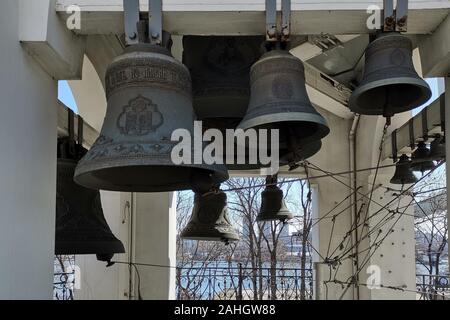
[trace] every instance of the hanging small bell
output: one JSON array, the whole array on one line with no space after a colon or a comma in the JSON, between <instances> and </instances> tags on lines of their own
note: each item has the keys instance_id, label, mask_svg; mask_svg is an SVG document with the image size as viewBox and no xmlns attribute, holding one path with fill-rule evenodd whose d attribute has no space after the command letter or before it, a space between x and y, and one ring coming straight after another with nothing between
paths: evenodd
<instances>
[{"instance_id":1,"label":"hanging small bell","mask_svg":"<svg viewBox=\"0 0 450 320\"><path fill-rule=\"evenodd\" d=\"M396 169L393 177L391 178L390 183L393 184L398 184L402 185L407 184L412 184L418 181L416 177L412 171L411 170L411 162L407 155L403 154L399 159L399 160L396 165Z\"/></svg>"},{"instance_id":2,"label":"hanging small bell","mask_svg":"<svg viewBox=\"0 0 450 320\"><path fill-rule=\"evenodd\" d=\"M318 141L327 135L330 131L325 119L314 109L307 95L305 82L304 67L301 60L284 50L275 49L266 53L252 66L250 76L250 87L251 94L249 106L246 115L238 127L245 130L250 128L257 129L279 129L279 154L281 158L295 151L295 147Z\"/></svg>"},{"instance_id":3,"label":"hanging small bell","mask_svg":"<svg viewBox=\"0 0 450 320\"><path fill-rule=\"evenodd\" d=\"M428 101L431 96L431 91L427 83L421 78L418 75L414 68L412 57L412 43L409 38L399 33L392 32L390 33L380 33L374 41L369 44L365 52L365 61L364 74L361 82L350 97L349 104L351 111L361 114L370 115L383 115L387 117L391 117L395 114L413 109Z\"/></svg>"},{"instance_id":4,"label":"hanging small bell","mask_svg":"<svg viewBox=\"0 0 450 320\"><path fill-rule=\"evenodd\" d=\"M181 238L193 240L218 241L224 242L227 244L231 241L235 241L239 240L239 236L231 224L227 212L227 197L224 191L220 191L203 194L195 193L194 206L190 220L181 233Z\"/></svg>"},{"instance_id":5,"label":"hanging small bell","mask_svg":"<svg viewBox=\"0 0 450 320\"><path fill-rule=\"evenodd\" d=\"M411 158L412 161L411 168L414 171L424 172L427 171L432 170L435 166L434 162L431 160L430 151L427 147L425 143L425 142L422 141L417 144L417 149L412 153Z\"/></svg>"},{"instance_id":6,"label":"hanging small bell","mask_svg":"<svg viewBox=\"0 0 450 320\"><path fill-rule=\"evenodd\" d=\"M124 53L116 58L109 66L106 73L106 82L107 110L100 136L86 155L78 164L75 174L75 181L85 187L117 191L154 192L190 189L195 174L202 171L210 176L214 183L222 182L228 178L226 166L200 164L174 163L171 153L178 141L171 141L172 133L178 129L185 129L193 138L194 116L192 103L190 75L186 67L172 57L168 49L161 46L141 43L127 47Z\"/></svg>"},{"instance_id":7,"label":"hanging small bell","mask_svg":"<svg viewBox=\"0 0 450 320\"><path fill-rule=\"evenodd\" d=\"M67 138L58 139L57 182L56 215L55 255L82 254L96 254L98 260L103 261L110 262L115 253L124 253L125 249L121 241L116 238L109 227L106 221L103 213L99 191L82 187L73 181L74 172L78 161L68 154L73 154L69 149L74 149L76 154L81 154L87 152L78 144L73 145Z\"/></svg>"},{"instance_id":8,"label":"hanging small bell","mask_svg":"<svg viewBox=\"0 0 450 320\"><path fill-rule=\"evenodd\" d=\"M446 157L445 138L446 137L439 134L437 134L434 139L430 144L430 158L433 160L438 160L436 161L444 160Z\"/></svg>"},{"instance_id":9,"label":"hanging small bell","mask_svg":"<svg viewBox=\"0 0 450 320\"><path fill-rule=\"evenodd\" d=\"M283 195L283 191L276 185L276 178L270 176L266 178L266 183L269 184L261 194L261 207L259 212L257 216L257 221L271 221L278 220L283 222L293 218L293 214L289 211L285 204Z\"/></svg>"}]
</instances>

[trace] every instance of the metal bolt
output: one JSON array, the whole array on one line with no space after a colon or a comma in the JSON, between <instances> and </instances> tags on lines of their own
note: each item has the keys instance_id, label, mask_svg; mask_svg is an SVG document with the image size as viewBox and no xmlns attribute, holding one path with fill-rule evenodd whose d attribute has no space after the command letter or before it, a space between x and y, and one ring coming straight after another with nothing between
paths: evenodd
<instances>
[{"instance_id":1,"label":"metal bolt","mask_svg":"<svg viewBox=\"0 0 450 320\"><path fill-rule=\"evenodd\" d=\"M273 27L267 31L269 37L271 38L275 37L276 34L275 27Z\"/></svg>"},{"instance_id":2,"label":"metal bolt","mask_svg":"<svg viewBox=\"0 0 450 320\"><path fill-rule=\"evenodd\" d=\"M133 32L128 35L129 39L133 40L136 39L137 36L135 32Z\"/></svg>"},{"instance_id":3,"label":"metal bolt","mask_svg":"<svg viewBox=\"0 0 450 320\"><path fill-rule=\"evenodd\" d=\"M155 32L154 31L151 35L152 38L155 39L159 37L159 33Z\"/></svg>"}]
</instances>

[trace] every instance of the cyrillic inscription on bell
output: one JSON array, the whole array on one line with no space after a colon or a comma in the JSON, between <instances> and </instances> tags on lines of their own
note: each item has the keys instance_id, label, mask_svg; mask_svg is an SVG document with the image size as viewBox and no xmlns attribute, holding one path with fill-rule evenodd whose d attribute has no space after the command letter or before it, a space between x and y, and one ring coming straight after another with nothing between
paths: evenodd
<instances>
[{"instance_id":1,"label":"cyrillic inscription on bell","mask_svg":"<svg viewBox=\"0 0 450 320\"><path fill-rule=\"evenodd\" d=\"M126 48L124 53L113 60L106 72L106 82L107 110L100 136L84 158L80 161L75 174L75 181L86 187L117 191L152 192L191 189L193 177L200 174L210 176L213 183L220 183L228 178L225 165L213 165L186 163L174 164L170 153L178 141L171 141L172 132L183 128L192 134L195 119L192 105L191 82L189 73L186 67L172 57L167 48L148 44L138 44Z\"/></svg>"}]
</instances>

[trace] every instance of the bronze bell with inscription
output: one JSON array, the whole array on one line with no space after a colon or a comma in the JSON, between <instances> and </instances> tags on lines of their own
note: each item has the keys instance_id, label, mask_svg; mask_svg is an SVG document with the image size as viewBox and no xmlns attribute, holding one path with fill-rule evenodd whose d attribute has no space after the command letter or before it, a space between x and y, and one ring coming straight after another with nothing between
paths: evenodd
<instances>
[{"instance_id":1,"label":"bronze bell with inscription","mask_svg":"<svg viewBox=\"0 0 450 320\"><path fill-rule=\"evenodd\" d=\"M364 74L361 82L358 87L353 92L349 101L349 106L352 111L360 114L369 115L382 115L390 117L397 113L411 110L425 103L431 96L431 91L427 83L421 78L418 75L414 68L412 57L412 52L413 46L411 40L406 36L396 32L390 32L388 33L380 33L368 46L365 52L365 61Z\"/></svg>"},{"instance_id":2,"label":"bronze bell with inscription","mask_svg":"<svg viewBox=\"0 0 450 320\"><path fill-rule=\"evenodd\" d=\"M240 239L236 231L233 227L229 219L227 211L227 197L224 191L218 190L216 191L208 192L203 194L197 193L195 194L193 211L190 220L179 236L184 239L211 241L221 241L227 244L231 241L236 241Z\"/></svg>"},{"instance_id":3,"label":"bronze bell with inscription","mask_svg":"<svg viewBox=\"0 0 450 320\"><path fill-rule=\"evenodd\" d=\"M100 135L85 157L79 163L75 172L75 182L87 187L117 191L154 192L182 190L191 188L192 182L197 175L209 176L213 182L220 183L228 178L226 167L218 165L194 164L193 157L189 157L191 161L175 164L171 154L178 141L172 141L171 137L175 130L181 129L193 138L194 114L192 104L191 81L188 69L174 58L166 47L142 43L127 47L124 53L113 60L106 71L106 81L107 111Z\"/></svg>"},{"instance_id":4,"label":"bronze bell with inscription","mask_svg":"<svg viewBox=\"0 0 450 320\"><path fill-rule=\"evenodd\" d=\"M250 129L279 129L279 151L280 159L289 158L310 143L319 141L327 135L330 131L326 121L323 116L318 113L310 102L306 89L304 67L302 61L287 51L279 49L266 52L251 68L250 77L250 88L251 93L249 106L246 115L238 127L245 130ZM296 162L302 159L290 158L288 162Z\"/></svg>"},{"instance_id":5,"label":"bronze bell with inscription","mask_svg":"<svg viewBox=\"0 0 450 320\"><path fill-rule=\"evenodd\" d=\"M104 216L99 191L83 187L75 183L73 179L75 169L79 155L85 154L86 150L80 145L75 143L66 138L60 138L58 142L57 180L55 244L55 255L83 254L96 254L98 260L103 261L110 262L115 253L125 253L123 243L115 237L107 223Z\"/></svg>"}]
</instances>

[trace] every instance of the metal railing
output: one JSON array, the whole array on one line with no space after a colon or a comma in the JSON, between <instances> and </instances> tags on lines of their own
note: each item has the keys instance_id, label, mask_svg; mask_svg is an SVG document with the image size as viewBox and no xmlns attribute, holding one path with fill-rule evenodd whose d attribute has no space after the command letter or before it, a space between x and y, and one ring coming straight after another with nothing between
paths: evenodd
<instances>
[{"instance_id":1,"label":"metal railing","mask_svg":"<svg viewBox=\"0 0 450 320\"><path fill-rule=\"evenodd\" d=\"M418 292L418 300L446 300L450 299L450 280L449 276L445 275L416 274L416 287Z\"/></svg>"},{"instance_id":2,"label":"metal railing","mask_svg":"<svg viewBox=\"0 0 450 320\"><path fill-rule=\"evenodd\" d=\"M178 300L309 300L313 299L313 274L312 269L304 269L288 268L259 268L243 267L240 263L236 266L232 267L191 267L177 268L177 280L176 291Z\"/></svg>"}]
</instances>

